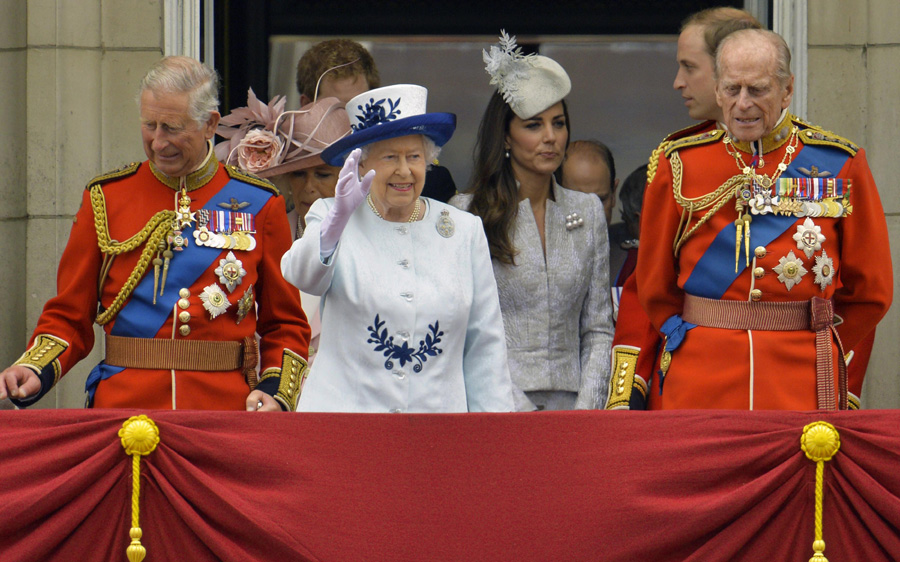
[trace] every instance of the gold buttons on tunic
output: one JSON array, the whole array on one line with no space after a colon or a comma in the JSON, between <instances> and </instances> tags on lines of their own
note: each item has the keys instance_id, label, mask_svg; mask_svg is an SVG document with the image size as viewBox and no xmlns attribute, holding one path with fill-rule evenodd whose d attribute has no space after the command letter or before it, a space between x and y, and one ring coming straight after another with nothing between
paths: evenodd
<instances>
[{"instance_id":1,"label":"gold buttons on tunic","mask_svg":"<svg viewBox=\"0 0 900 562\"><path fill-rule=\"evenodd\" d=\"M750 292L751 300L754 301L759 301L762 297L762 291L759 289L754 289Z\"/></svg>"},{"instance_id":2,"label":"gold buttons on tunic","mask_svg":"<svg viewBox=\"0 0 900 562\"><path fill-rule=\"evenodd\" d=\"M765 271L764 268L760 267L756 267L753 271L753 275L756 279L760 279L765 275Z\"/></svg>"},{"instance_id":3,"label":"gold buttons on tunic","mask_svg":"<svg viewBox=\"0 0 900 562\"><path fill-rule=\"evenodd\" d=\"M185 323L189 322L191 318L191 314L185 310L179 313L178 318L180 322Z\"/></svg>"},{"instance_id":4,"label":"gold buttons on tunic","mask_svg":"<svg viewBox=\"0 0 900 562\"><path fill-rule=\"evenodd\" d=\"M179 327L179 333L183 336L187 336L190 334L191 330L189 326L185 324Z\"/></svg>"},{"instance_id":5,"label":"gold buttons on tunic","mask_svg":"<svg viewBox=\"0 0 900 562\"><path fill-rule=\"evenodd\" d=\"M187 309L190 305L190 301L186 298L182 298L177 301L177 306L183 310Z\"/></svg>"},{"instance_id":6,"label":"gold buttons on tunic","mask_svg":"<svg viewBox=\"0 0 900 562\"><path fill-rule=\"evenodd\" d=\"M762 246L757 246L754 251L756 258L761 258L765 257L767 253L766 248Z\"/></svg>"},{"instance_id":7,"label":"gold buttons on tunic","mask_svg":"<svg viewBox=\"0 0 900 562\"><path fill-rule=\"evenodd\" d=\"M189 298L190 294L189 290L186 288L182 288L179 292L179 296L184 299L185 299Z\"/></svg>"}]
</instances>

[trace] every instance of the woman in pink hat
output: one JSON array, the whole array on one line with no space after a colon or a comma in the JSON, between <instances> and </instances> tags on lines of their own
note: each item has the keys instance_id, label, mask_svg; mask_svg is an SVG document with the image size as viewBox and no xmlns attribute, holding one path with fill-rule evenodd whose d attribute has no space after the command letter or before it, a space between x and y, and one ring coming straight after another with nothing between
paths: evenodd
<instances>
[{"instance_id":1,"label":"woman in pink hat","mask_svg":"<svg viewBox=\"0 0 900 562\"><path fill-rule=\"evenodd\" d=\"M327 147L350 134L350 122L342 103L336 98L322 98L296 111L284 111L285 99L277 95L268 105L258 100L251 89L248 93L248 105L234 110L220 120L217 133L227 140L216 145L215 152L220 161L238 166L244 170L270 180L284 193L290 196L287 201L288 216L295 239L301 237L305 226L305 217L311 205L319 198L334 196L340 167L330 166L322 160L321 153ZM301 302L311 328L311 337L308 362L312 366L319 344L321 325L319 310L320 300L318 296L301 293Z\"/></svg>"}]
</instances>

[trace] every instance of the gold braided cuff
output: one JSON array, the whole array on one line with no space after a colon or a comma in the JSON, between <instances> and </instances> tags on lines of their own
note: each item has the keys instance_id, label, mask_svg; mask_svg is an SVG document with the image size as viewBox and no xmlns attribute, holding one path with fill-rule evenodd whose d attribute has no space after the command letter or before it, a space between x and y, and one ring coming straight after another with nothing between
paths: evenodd
<instances>
[{"instance_id":1,"label":"gold braided cuff","mask_svg":"<svg viewBox=\"0 0 900 562\"><path fill-rule=\"evenodd\" d=\"M54 336L46 334L40 334L36 336L33 344L14 364L28 367L37 370L38 374L42 373L47 367L52 367L54 375L53 382L53 386L57 383L61 375L61 366L57 358L68 348L69 344L63 340Z\"/></svg>"},{"instance_id":2,"label":"gold braided cuff","mask_svg":"<svg viewBox=\"0 0 900 562\"><path fill-rule=\"evenodd\" d=\"M307 361L297 354L285 348L283 355L282 368L271 368L264 370L259 379L260 385L268 379L275 377L279 378L278 390L273 397L279 402L286 411L295 411L299 397L302 383L308 375L308 368Z\"/></svg>"},{"instance_id":3,"label":"gold braided cuff","mask_svg":"<svg viewBox=\"0 0 900 562\"><path fill-rule=\"evenodd\" d=\"M613 348L612 353L613 358L612 373L606 409L629 409L632 395L635 389L646 398L647 392L647 385L643 378L637 375L635 371L640 349L636 347L624 345L618 345Z\"/></svg>"}]
</instances>

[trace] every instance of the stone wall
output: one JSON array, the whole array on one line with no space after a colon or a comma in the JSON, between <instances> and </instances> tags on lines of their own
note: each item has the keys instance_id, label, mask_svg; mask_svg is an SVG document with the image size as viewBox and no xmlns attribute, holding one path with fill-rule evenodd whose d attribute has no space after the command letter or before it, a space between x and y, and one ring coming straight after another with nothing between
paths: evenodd
<instances>
[{"instance_id":1,"label":"stone wall","mask_svg":"<svg viewBox=\"0 0 900 562\"><path fill-rule=\"evenodd\" d=\"M812 0L809 4L808 32L809 88L808 104L810 121L844 136L864 147L880 193L891 235L894 271L900 270L900 160L897 156L896 134L900 127L900 41L900 4L894 0ZM897 344L900 334L900 307L894 305L878 327L875 346L863 393L863 406L869 408L900 408L900 349ZM894 279L895 300L900 297L896 273ZM871 268L883 268L885 264L872 263Z\"/></svg>"},{"instance_id":2,"label":"stone wall","mask_svg":"<svg viewBox=\"0 0 900 562\"><path fill-rule=\"evenodd\" d=\"M0 304L3 320L0 324L0 363L5 367L20 356L45 302L55 294L56 270L86 183L97 174L128 162L143 159L137 107L134 100L139 80L148 67L162 55L162 6L159 0L104 2L91 0L0 0L0 71L5 78L0 84L4 103L0 110L0 164L7 173L0 177L0 288ZM91 365L101 358L102 346L97 344L89 359L78 365L37 407L82 407L84 382Z\"/></svg>"}]
</instances>

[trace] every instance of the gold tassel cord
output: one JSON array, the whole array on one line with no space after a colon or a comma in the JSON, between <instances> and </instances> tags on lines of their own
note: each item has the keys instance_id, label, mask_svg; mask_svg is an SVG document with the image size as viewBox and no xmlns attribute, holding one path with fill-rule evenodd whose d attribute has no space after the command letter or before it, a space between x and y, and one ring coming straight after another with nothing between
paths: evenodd
<instances>
[{"instance_id":1,"label":"gold tassel cord","mask_svg":"<svg viewBox=\"0 0 900 562\"><path fill-rule=\"evenodd\" d=\"M824 491L824 463L830 460L838 451L840 447L840 437L838 431L830 424L823 421L818 421L805 426L801 438L801 448L809 459L816 463L816 478L813 555L809 562L828 562L824 554L825 546L822 521L823 517Z\"/></svg>"},{"instance_id":2,"label":"gold tassel cord","mask_svg":"<svg viewBox=\"0 0 900 562\"><path fill-rule=\"evenodd\" d=\"M683 195L682 191L683 165L679 156L676 151L670 158L673 177L673 193L675 200L682 208L682 217L673 244L673 253L677 256L682 246L695 232L699 228L710 219L729 201L734 198L738 188L744 183L744 177L740 175L730 178L715 190L700 197L690 198ZM692 227L690 223L694 212L710 208Z\"/></svg>"},{"instance_id":3,"label":"gold tassel cord","mask_svg":"<svg viewBox=\"0 0 900 562\"><path fill-rule=\"evenodd\" d=\"M98 244L100 250L104 255L104 263L103 272L98 283L98 293L101 293L111 261L115 256L132 251L144 244L142 252L134 269L108 308L100 312L95 320L97 324L104 325L114 319L125 302L129 298L151 264L153 255L157 253L160 244L166 246L165 239L172 231L172 222L176 216L174 211L161 211L155 214L138 233L121 243L111 239L108 229L105 200L102 190L98 184L91 188L91 197Z\"/></svg>"},{"instance_id":4,"label":"gold tassel cord","mask_svg":"<svg viewBox=\"0 0 900 562\"><path fill-rule=\"evenodd\" d=\"M160 440L158 427L151 419L144 415L132 417L125 421L118 433L126 453L132 457L132 523L129 535L132 541L125 551L129 562L141 562L146 555L146 549L141 543L142 531L139 525L140 468L140 458L149 454L155 450Z\"/></svg>"}]
</instances>

